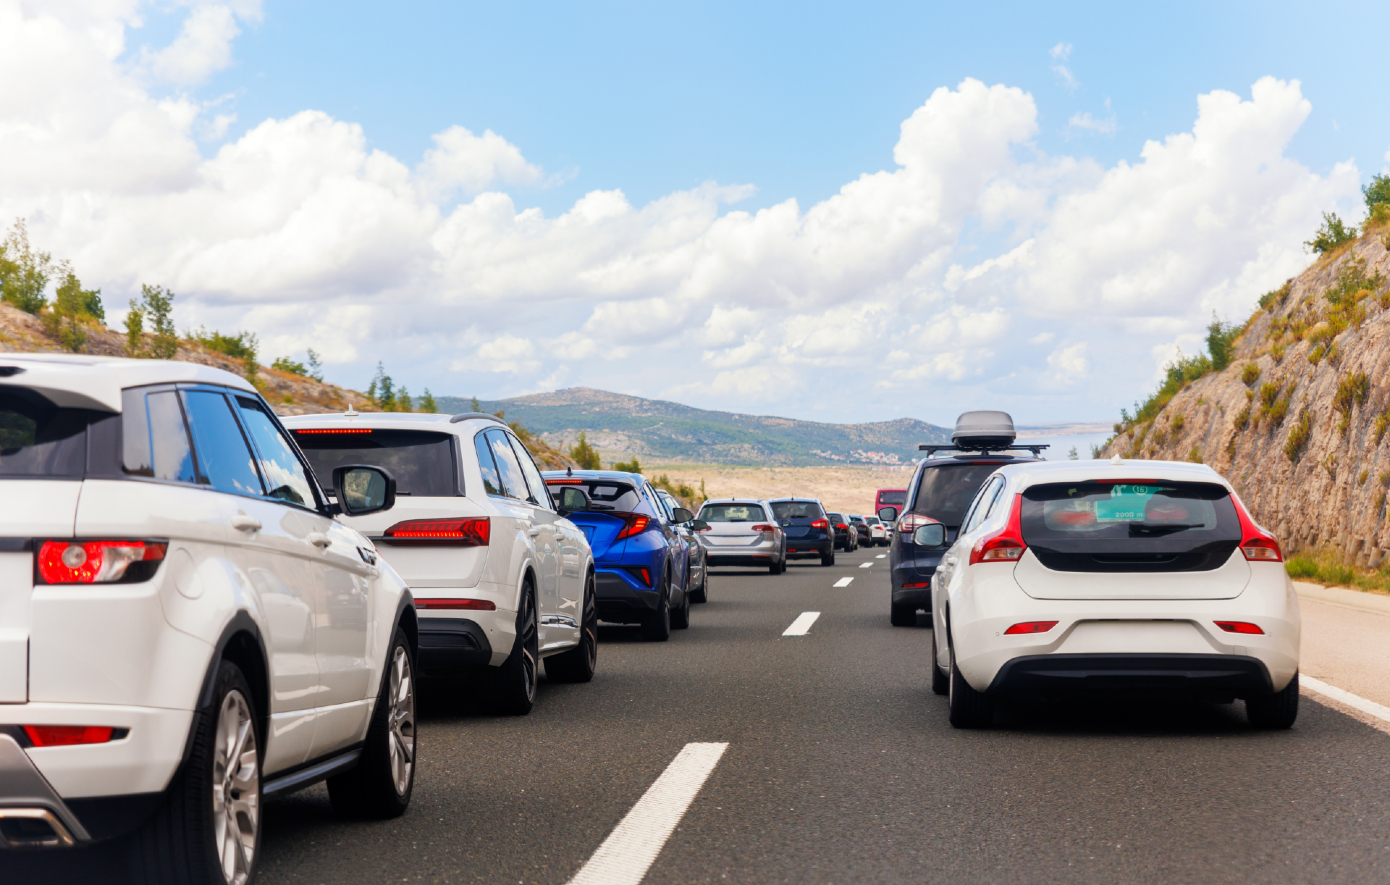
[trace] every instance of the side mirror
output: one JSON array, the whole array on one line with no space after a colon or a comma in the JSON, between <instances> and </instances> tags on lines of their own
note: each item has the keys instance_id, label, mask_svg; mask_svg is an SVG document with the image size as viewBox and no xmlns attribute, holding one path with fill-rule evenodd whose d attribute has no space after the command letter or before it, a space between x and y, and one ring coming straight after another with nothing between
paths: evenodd
<instances>
[{"instance_id":1,"label":"side mirror","mask_svg":"<svg viewBox=\"0 0 1390 885\"><path fill-rule=\"evenodd\" d=\"M339 511L348 516L359 516L389 510L394 506L397 486L394 476L383 468L361 465L348 465L335 468L332 475L333 483Z\"/></svg>"},{"instance_id":2,"label":"side mirror","mask_svg":"<svg viewBox=\"0 0 1390 885\"><path fill-rule=\"evenodd\" d=\"M694 519L691 523L691 529L696 532L702 532L710 530L710 526L707 521L699 519Z\"/></svg>"},{"instance_id":3,"label":"side mirror","mask_svg":"<svg viewBox=\"0 0 1390 885\"><path fill-rule=\"evenodd\" d=\"M913 535L913 543L918 546L929 547L941 547L946 545L946 530L944 525L939 523L932 523L918 528Z\"/></svg>"},{"instance_id":4,"label":"side mirror","mask_svg":"<svg viewBox=\"0 0 1390 885\"><path fill-rule=\"evenodd\" d=\"M890 524L896 522L898 515L898 507L886 506L879 509L877 515L881 521Z\"/></svg>"},{"instance_id":5,"label":"side mirror","mask_svg":"<svg viewBox=\"0 0 1390 885\"><path fill-rule=\"evenodd\" d=\"M559 491L556 503L559 515L566 516L571 513L589 511L591 503L590 498L583 490L570 486L566 486Z\"/></svg>"},{"instance_id":6,"label":"side mirror","mask_svg":"<svg viewBox=\"0 0 1390 885\"><path fill-rule=\"evenodd\" d=\"M673 509L672 519L674 523L685 523L689 522L695 518L694 513L685 508L678 507Z\"/></svg>"}]
</instances>

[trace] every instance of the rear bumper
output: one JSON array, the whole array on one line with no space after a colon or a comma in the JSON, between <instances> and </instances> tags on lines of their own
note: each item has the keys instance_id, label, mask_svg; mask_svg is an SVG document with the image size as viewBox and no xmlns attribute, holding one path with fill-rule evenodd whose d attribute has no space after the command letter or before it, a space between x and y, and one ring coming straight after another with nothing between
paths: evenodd
<instances>
[{"instance_id":1,"label":"rear bumper","mask_svg":"<svg viewBox=\"0 0 1390 885\"><path fill-rule=\"evenodd\" d=\"M1056 693L1123 691L1159 691L1198 695L1245 697L1269 694L1273 689L1270 672L1263 662L1252 656L1210 654L1136 654L1117 653L1036 655L1014 658L1003 665L987 691L993 695L1015 691Z\"/></svg>"},{"instance_id":2,"label":"rear bumper","mask_svg":"<svg viewBox=\"0 0 1390 885\"><path fill-rule=\"evenodd\" d=\"M707 563L708 567L733 566L759 566L768 565L778 560L774 553L716 553L710 550L707 554Z\"/></svg>"},{"instance_id":3,"label":"rear bumper","mask_svg":"<svg viewBox=\"0 0 1390 885\"><path fill-rule=\"evenodd\" d=\"M596 605L600 619L612 623L638 623L651 613L656 611L660 602L660 592L656 590L640 589L636 586L636 579L617 571L600 570L595 573Z\"/></svg>"},{"instance_id":4,"label":"rear bumper","mask_svg":"<svg viewBox=\"0 0 1390 885\"><path fill-rule=\"evenodd\" d=\"M485 629L474 620L442 617L422 617L418 619L419 643L417 664L423 676L439 676L456 674L477 667L492 664L493 650Z\"/></svg>"},{"instance_id":5,"label":"rear bumper","mask_svg":"<svg viewBox=\"0 0 1390 885\"><path fill-rule=\"evenodd\" d=\"M818 541L788 542L787 553L788 558L828 556L834 552L835 542L829 539Z\"/></svg>"}]
</instances>

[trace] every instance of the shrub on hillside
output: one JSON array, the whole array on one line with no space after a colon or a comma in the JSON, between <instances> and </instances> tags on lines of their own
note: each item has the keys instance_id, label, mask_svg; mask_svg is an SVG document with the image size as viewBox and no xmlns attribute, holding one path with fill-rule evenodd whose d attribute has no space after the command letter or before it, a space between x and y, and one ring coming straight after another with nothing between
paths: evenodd
<instances>
[{"instance_id":1,"label":"shrub on hillside","mask_svg":"<svg viewBox=\"0 0 1390 885\"><path fill-rule=\"evenodd\" d=\"M131 299L125 322L127 333L126 353L133 357L161 359L173 359L177 352L178 341L172 318L172 303L175 297L174 293L162 287L143 284L141 299ZM151 340L146 341L146 324L152 334Z\"/></svg>"},{"instance_id":2,"label":"shrub on hillside","mask_svg":"<svg viewBox=\"0 0 1390 885\"><path fill-rule=\"evenodd\" d=\"M1246 364L1242 371L1241 378L1242 382L1248 386L1253 385L1259 377L1261 373L1261 369L1257 363L1252 362Z\"/></svg>"},{"instance_id":3,"label":"shrub on hillside","mask_svg":"<svg viewBox=\"0 0 1390 885\"><path fill-rule=\"evenodd\" d=\"M641 473L641 464L635 456L632 460L625 462L614 462L612 469L616 471L634 473Z\"/></svg>"},{"instance_id":4,"label":"shrub on hillside","mask_svg":"<svg viewBox=\"0 0 1390 885\"><path fill-rule=\"evenodd\" d=\"M1338 431L1345 437L1350 425L1352 412L1355 405L1364 405L1369 395L1369 381L1365 372L1357 372L1343 377L1339 383L1333 401L1334 408L1342 415Z\"/></svg>"},{"instance_id":5,"label":"shrub on hillside","mask_svg":"<svg viewBox=\"0 0 1390 885\"><path fill-rule=\"evenodd\" d=\"M574 459L579 467L583 469L594 470L601 469L601 463L598 450L589 443L585 432L581 430L576 444L569 449L569 453Z\"/></svg>"},{"instance_id":6,"label":"shrub on hillside","mask_svg":"<svg viewBox=\"0 0 1390 885\"><path fill-rule=\"evenodd\" d=\"M1355 228L1347 225L1334 213L1327 212L1323 214L1323 223L1312 240L1303 243L1311 251L1320 255L1328 253L1349 242L1355 240L1357 235Z\"/></svg>"},{"instance_id":7,"label":"shrub on hillside","mask_svg":"<svg viewBox=\"0 0 1390 885\"><path fill-rule=\"evenodd\" d=\"M1311 418L1309 412L1304 409L1290 431L1284 448L1284 452L1291 462L1296 462L1309 441L1311 437Z\"/></svg>"}]
</instances>

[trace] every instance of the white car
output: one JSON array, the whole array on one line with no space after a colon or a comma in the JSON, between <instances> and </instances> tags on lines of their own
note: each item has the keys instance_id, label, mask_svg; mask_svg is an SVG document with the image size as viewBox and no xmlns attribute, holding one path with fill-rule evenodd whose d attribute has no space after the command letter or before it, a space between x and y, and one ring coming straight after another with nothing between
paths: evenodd
<instances>
[{"instance_id":1,"label":"white car","mask_svg":"<svg viewBox=\"0 0 1390 885\"><path fill-rule=\"evenodd\" d=\"M874 546L887 546L890 539L888 529L877 516L865 516L864 519L869 528L871 541Z\"/></svg>"},{"instance_id":2,"label":"white car","mask_svg":"<svg viewBox=\"0 0 1390 885\"><path fill-rule=\"evenodd\" d=\"M706 500L696 516L710 527L700 534L700 543L705 547L708 566L766 566L772 575L784 574L787 568L786 538L767 501L759 499L723 498Z\"/></svg>"},{"instance_id":3,"label":"white car","mask_svg":"<svg viewBox=\"0 0 1390 885\"><path fill-rule=\"evenodd\" d=\"M414 663L417 626L405 582L378 559L371 541L343 523L272 411L245 379L191 363L78 356L0 354L0 706L0 840L6 847L56 847L87 843L135 831L127 870L133 881L244 884L256 876L263 799L326 779L334 807L360 817L401 815L410 801L415 768ZM389 510L395 496L389 477L374 468L351 468L335 477L350 513Z\"/></svg>"},{"instance_id":4,"label":"white car","mask_svg":"<svg viewBox=\"0 0 1390 885\"><path fill-rule=\"evenodd\" d=\"M1207 466L1175 462L1120 460L1106 462L1032 462L1001 467L986 481L967 512L958 537L933 577L933 690L949 696L950 721L959 728L988 726L995 697L1016 693L1175 691L1226 702L1243 697L1252 726L1288 728L1297 716L1300 620L1298 603L1275 537L1254 523L1231 485ZM944 533L938 522L917 527L914 544L941 547Z\"/></svg>"},{"instance_id":5,"label":"white car","mask_svg":"<svg viewBox=\"0 0 1390 885\"><path fill-rule=\"evenodd\" d=\"M500 419L480 412L457 415L348 412L344 414L308 415L284 419L320 478L346 464L365 464L384 468L396 478L398 499L392 513L350 518L347 523L370 537L411 589L419 615L421 676L440 676L483 672L493 705L499 712L521 716L532 710L541 660L551 681L588 682L597 664L597 617L592 550L583 533L561 513L526 448ZM571 510L584 509L588 502L581 490L560 492L578 496Z\"/></svg>"}]
</instances>

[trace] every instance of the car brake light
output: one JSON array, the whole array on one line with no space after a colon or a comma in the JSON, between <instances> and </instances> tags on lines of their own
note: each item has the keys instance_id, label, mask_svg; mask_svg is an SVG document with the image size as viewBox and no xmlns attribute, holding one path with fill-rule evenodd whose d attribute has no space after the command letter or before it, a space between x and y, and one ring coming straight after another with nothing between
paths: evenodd
<instances>
[{"instance_id":1,"label":"car brake light","mask_svg":"<svg viewBox=\"0 0 1390 885\"><path fill-rule=\"evenodd\" d=\"M916 589L930 587L930 582L921 582L919 583L906 583L902 584L902 589Z\"/></svg>"},{"instance_id":2,"label":"car brake light","mask_svg":"<svg viewBox=\"0 0 1390 885\"><path fill-rule=\"evenodd\" d=\"M1232 493L1232 499L1235 504L1242 531L1241 552L1248 561L1283 562L1281 548L1274 536L1256 524L1249 515L1239 497Z\"/></svg>"},{"instance_id":3,"label":"car brake light","mask_svg":"<svg viewBox=\"0 0 1390 885\"><path fill-rule=\"evenodd\" d=\"M422 610L463 610L496 611L495 603L486 600L472 599L415 599L415 608Z\"/></svg>"},{"instance_id":4,"label":"car brake light","mask_svg":"<svg viewBox=\"0 0 1390 885\"><path fill-rule=\"evenodd\" d=\"M1252 623L1233 621L1216 621L1215 624L1224 631L1230 633L1256 635L1263 635L1264 631L1259 626Z\"/></svg>"},{"instance_id":5,"label":"car brake light","mask_svg":"<svg viewBox=\"0 0 1390 885\"><path fill-rule=\"evenodd\" d=\"M768 524L760 524L752 526L753 531L765 534L775 534L776 530L775 526Z\"/></svg>"},{"instance_id":6,"label":"car brake light","mask_svg":"<svg viewBox=\"0 0 1390 885\"><path fill-rule=\"evenodd\" d=\"M1016 494L1012 506L1008 521L1004 527L979 539L971 550L969 564L973 565L988 562L1017 562L1028 548L1021 535L1021 494Z\"/></svg>"},{"instance_id":7,"label":"car brake light","mask_svg":"<svg viewBox=\"0 0 1390 885\"><path fill-rule=\"evenodd\" d=\"M1056 621L1039 621L1035 622L1024 622L1015 624L1004 631L1004 635L1015 635L1045 633L1051 630L1058 622Z\"/></svg>"},{"instance_id":8,"label":"car brake light","mask_svg":"<svg viewBox=\"0 0 1390 885\"><path fill-rule=\"evenodd\" d=\"M651 585L651 579L649 570L645 567L630 567L626 570L637 574L643 584L649 586Z\"/></svg>"},{"instance_id":9,"label":"car brake light","mask_svg":"<svg viewBox=\"0 0 1390 885\"><path fill-rule=\"evenodd\" d=\"M545 479L546 485L580 485L586 481L582 479L562 478Z\"/></svg>"},{"instance_id":10,"label":"car brake light","mask_svg":"<svg viewBox=\"0 0 1390 885\"><path fill-rule=\"evenodd\" d=\"M828 529L830 524L827 519L821 518L810 523L810 528L824 529Z\"/></svg>"},{"instance_id":11,"label":"car brake light","mask_svg":"<svg viewBox=\"0 0 1390 885\"><path fill-rule=\"evenodd\" d=\"M384 531L381 541L390 544L409 543L472 547L490 545L490 517L471 517L463 518L406 520L395 524Z\"/></svg>"},{"instance_id":12,"label":"car brake light","mask_svg":"<svg viewBox=\"0 0 1390 885\"><path fill-rule=\"evenodd\" d=\"M926 525L937 524L939 521L930 517L914 513L908 513L901 516L896 524L900 532L904 534L911 535L919 528Z\"/></svg>"},{"instance_id":13,"label":"car brake light","mask_svg":"<svg viewBox=\"0 0 1390 885\"><path fill-rule=\"evenodd\" d=\"M37 554L39 576L45 584L83 584L145 581L152 577L167 552L167 542L128 540L100 540L96 541L44 541ZM142 568L140 563L151 563Z\"/></svg>"},{"instance_id":14,"label":"car brake light","mask_svg":"<svg viewBox=\"0 0 1390 885\"><path fill-rule=\"evenodd\" d=\"M646 515L634 513L619 514L625 523L614 540L621 540L638 534L646 529L652 520Z\"/></svg>"},{"instance_id":15,"label":"car brake light","mask_svg":"<svg viewBox=\"0 0 1390 885\"><path fill-rule=\"evenodd\" d=\"M836 527L838 529L846 529L847 531L848 526L844 524L837 524Z\"/></svg>"},{"instance_id":16,"label":"car brake light","mask_svg":"<svg viewBox=\"0 0 1390 885\"><path fill-rule=\"evenodd\" d=\"M294 433L303 435L320 434L366 434L372 432L371 428L307 428L303 429L296 429Z\"/></svg>"},{"instance_id":17,"label":"car brake light","mask_svg":"<svg viewBox=\"0 0 1390 885\"><path fill-rule=\"evenodd\" d=\"M24 725L23 730L35 747L47 747L105 743L111 741L118 732L116 728L101 726L39 725ZM122 737L126 729L120 729Z\"/></svg>"}]
</instances>

